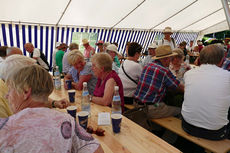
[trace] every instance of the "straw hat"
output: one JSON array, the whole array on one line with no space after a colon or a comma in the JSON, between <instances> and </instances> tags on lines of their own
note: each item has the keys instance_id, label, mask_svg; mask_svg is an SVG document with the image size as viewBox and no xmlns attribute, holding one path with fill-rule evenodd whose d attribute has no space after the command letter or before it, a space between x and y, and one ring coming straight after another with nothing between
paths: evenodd
<instances>
[{"instance_id":1,"label":"straw hat","mask_svg":"<svg viewBox=\"0 0 230 153\"><path fill-rule=\"evenodd\" d=\"M83 45L89 43L88 39L83 39L82 41Z\"/></svg>"},{"instance_id":2,"label":"straw hat","mask_svg":"<svg viewBox=\"0 0 230 153\"><path fill-rule=\"evenodd\" d=\"M112 44L109 45L105 48L109 51L112 51L116 53L117 54L119 54L118 50L116 45Z\"/></svg>"},{"instance_id":3,"label":"straw hat","mask_svg":"<svg viewBox=\"0 0 230 153\"><path fill-rule=\"evenodd\" d=\"M148 47L148 50L150 48L154 49L158 47L157 46L155 42L151 43Z\"/></svg>"},{"instance_id":4,"label":"straw hat","mask_svg":"<svg viewBox=\"0 0 230 153\"><path fill-rule=\"evenodd\" d=\"M111 44L109 42L105 42L103 45L105 48L109 45Z\"/></svg>"},{"instance_id":5,"label":"straw hat","mask_svg":"<svg viewBox=\"0 0 230 153\"><path fill-rule=\"evenodd\" d=\"M174 53L176 53L180 56L184 56L184 54L183 50L180 49L180 48L176 48L171 51Z\"/></svg>"},{"instance_id":6,"label":"straw hat","mask_svg":"<svg viewBox=\"0 0 230 153\"><path fill-rule=\"evenodd\" d=\"M172 28L170 27L165 27L165 30L164 28L163 33L171 33L172 35L173 31L172 33Z\"/></svg>"},{"instance_id":7,"label":"straw hat","mask_svg":"<svg viewBox=\"0 0 230 153\"><path fill-rule=\"evenodd\" d=\"M163 46L159 46L155 51L156 55L152 58L155 59L160 59L168 57L177 55L177 53L173 53L171 47L168 45L161 45Z\"/></svg>"}]
</instances>

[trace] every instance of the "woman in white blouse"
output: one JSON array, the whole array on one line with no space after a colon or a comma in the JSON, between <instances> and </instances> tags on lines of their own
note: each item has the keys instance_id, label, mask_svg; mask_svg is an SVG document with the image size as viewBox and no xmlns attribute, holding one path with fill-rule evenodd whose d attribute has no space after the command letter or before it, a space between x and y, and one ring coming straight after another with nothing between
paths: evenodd
<instances>
[{"instance_id":1,"label":"woman in white blouse","mask_svg":"<svg viewBox=\"0 0 230 153\"><path fill-rule=\"evenodd\" d=\"M122 82L124 91L124 100L126 104L132 104L133 102L133 95L136 89L137 85L138 82L142 72L142 66L137 62L139 58L141 53L142 47L141 45L135 42L131 42L128 49L128 56L119 69L119 76Z\"/></svg>"}]
</instances>

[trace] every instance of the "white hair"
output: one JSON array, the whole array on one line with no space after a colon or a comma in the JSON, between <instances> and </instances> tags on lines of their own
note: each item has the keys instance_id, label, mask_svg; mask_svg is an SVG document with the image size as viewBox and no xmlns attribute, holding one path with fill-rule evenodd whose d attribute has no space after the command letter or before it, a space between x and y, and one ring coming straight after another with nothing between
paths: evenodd
<instances>
[{"instance_id":1,"label":"white hair","mask_svg":"<svg viewBox=\"0 0 230 153\"><path fill-rule=\"evenodd\" d=\"M18 55L14 54L16 55L12 55L6 58L0 65L0 78L4 80L6 80L10 74L15 72L20 69L26 66L27 66L31 65L36 64L36 60L33 59L22 55Z\"/></svg>"}]
</instances>

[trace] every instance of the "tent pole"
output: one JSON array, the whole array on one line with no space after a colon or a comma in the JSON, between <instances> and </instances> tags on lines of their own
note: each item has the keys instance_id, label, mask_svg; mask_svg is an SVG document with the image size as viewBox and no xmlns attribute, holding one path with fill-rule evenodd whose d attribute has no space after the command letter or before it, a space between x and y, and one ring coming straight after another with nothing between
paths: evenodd
<instances>
[{"instance_id":1,"label":"tent pole","mask_svg":"<svg viewBox=\"0 0 230 153\"><path fill-rule=\"evenodd\" d=\"M178 31L178 32L196 23L214 14L221 10L223 8L219 8L219 9L205 16L190 24L184 27L179 30Z\"/></svg>"},{"instance_id":2,"label":"tent pole","mask_svg":"<svg viewBox=\"0 0 230 153\"><path fill-rule=\"evenodd\" d=\"M55 26L56 32L55 46L56 48L57 38L57 28L59 23L64 15L72 0L69 0L69 1L63 12Z\"/></svg>"},{"instance_id":3,"label":"tent pole","mask_svg":"<svg viewBox=\"0 0 230 153\"><path fill-rule=\"evenodd\" d=\"M110 28L113 28L121 22L126 18L139 7L147 0L143 0L140 4L137 4L139 5L132 10L125 16L115 24Z\"/></svg>"},{"instance_id":4,"label":"tent pole","mask_svg":"<svg viewBox=\"0 0 230 153\"><path fill-rule=\"evenodd\" d=\"M222 20L224 21L221 21L217 23L206 28L201 30L200 32L203 33L203 31L204 31L219 24L225 22L227 20Z\"/></svg>"},{"instance_id":5,"label":"tent pole","mask_svg":"<svg viewBox=\"0 0 230 153\"><path fill-rule=\"evenodd\" d=\"M54 28L56 32L55 39L55 47L56 49L57 39L57 26L56 24Z\"/></svg>"},{"instance_id":6,"label":"tent pole","mask_svg":"<svg viewBox=\"0 0 230 153\"><path fill-rule=\"evenodd\" d=\"M46 26L44 25L49 26L53 26L54 24L43 23L29 22L15 21L10 20L12 21L2 20L0 20L0 23L13 24L11 23L16 24L25 24L29 25L27 24L32 25L43 25Z\"/></svg>"},{"instance_id":7,"label":"tent pole","mask_svg":"<svg viewBox=\"0 0 230 153\"><path fill-rule=\"evenodd\" d=\"M192 5L198 1L199 0L195 0L195 1L191 3L179 11L169 17L156 25L149 29L152 30L156 27L160 25L170 19L178 14Z\"/></svg>"},{"instance_id":8,"label":"tent pole","mask_svg":"<svg viewBox=\"0 0 230 153\"><path fill-rule=\"evenodd\" d=\"M228 0L221 0L222 2L222 3L224 10L226 18L228 25L229 30L230 28L230 8L229 10Z\"/></svg>"},{"instance_id":9,"label":"tent pole","mask_svg":"<svg viewBox=\"0 0 230 153\"><path fill-rule=\"evenodd\" d=\"M65 13L70 4L72 0L69 0L68 4L67 5L64 10L64 11L58 21L56 25L58 26L58 25Z\"/></svg>"}]
</instances>

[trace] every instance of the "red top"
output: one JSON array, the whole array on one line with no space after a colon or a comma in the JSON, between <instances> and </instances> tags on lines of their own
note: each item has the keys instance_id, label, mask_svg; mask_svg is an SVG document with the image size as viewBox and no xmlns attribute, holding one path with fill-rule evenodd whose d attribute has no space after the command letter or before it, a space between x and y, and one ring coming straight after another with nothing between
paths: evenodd
<instances>
[{"instance_id":1,"label":"red top","mask_svg":"<svg viewBox=\"0 0 230 153\"><path fill-rule=\"evenodd\" d=\"M199 51L200 53L203 48L203 45L198 45L199 49Z\"/></svg>"},{"instance_id":2,"label":"red top","mask_svg":"<svg viewBox=\"0 0 230 153\"><path fill-rule=\"evenodd\" d=\"M119 88L119 94L121 99L121 103L122 111L124 110L124 99L123 86L121 81L119 77L115 71L113 69L106 77L103 82L102 81L100 78L98 78L97 82L93 95L97 97L103 97L104 95L105 85L108 79L109 80L111 78L113 78L114 79L116 83ZM108 105L111 106L111 105L112 104ZM102 82L102 85L101 83Z\"/></svg>"}]
</instances>

